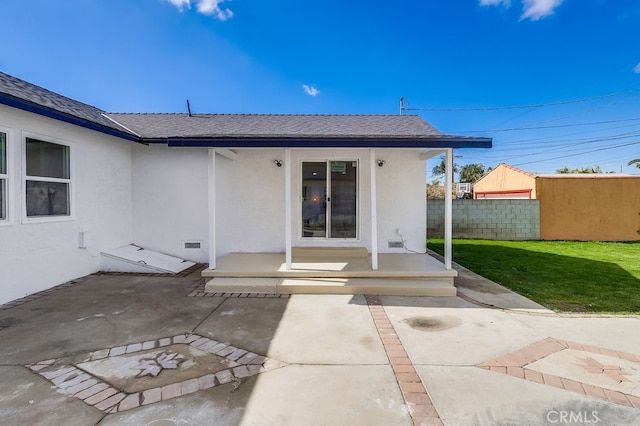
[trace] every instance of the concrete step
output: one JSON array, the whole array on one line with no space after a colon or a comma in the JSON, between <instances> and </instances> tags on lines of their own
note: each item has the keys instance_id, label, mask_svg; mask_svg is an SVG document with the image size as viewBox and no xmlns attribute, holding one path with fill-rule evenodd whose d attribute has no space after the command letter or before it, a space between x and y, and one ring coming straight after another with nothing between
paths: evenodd
<instances>
[{"instance_id":1,"label":"concrete step","mask_svg":"<svg viewBox=\"0 0 640 426\"><path fill-rule=\"evenodd\" d=\"M299 258L304 259L323 258L321 259L334 258L340 259L343 258L367 258L369 254L366 248L362 247L292 247L292 256L294 260Z\"/></svg>"},{"instance_id":2,"label":"concrete step","mask_svg":"<svg viewBox=\"0 0 640 426\"><path fill-rule=\"evenodd\" d=\"M294 261L290 270L286 269L284 253L232 253L219 260L216 269L206 269L201 273L204 278L225 277L233 278L242 277L271 278L366 278L415 279L430 280L453 279L458 273L454 270L446 270L441 263L429 256L400 254L380 254L379 259L379 270L372 270L370 257L348 257L339 259L313 258L299 258Z\"/></svg>"},{"instance_id":3,"label":"concrete step","mask_svg":"<svg viewBox=\"0 0 640 426\"><path fill-rule=\"evenodd\" d=\"M411 296L456 296L457 292L453 284L453 278L437 279L391 279L369 278L265 278L239 277L234 278L224 277L218 277L208 281L205 286L205 291L212 293L259 293L282 294L365 294Z\"/></svg>"}]
</instances>

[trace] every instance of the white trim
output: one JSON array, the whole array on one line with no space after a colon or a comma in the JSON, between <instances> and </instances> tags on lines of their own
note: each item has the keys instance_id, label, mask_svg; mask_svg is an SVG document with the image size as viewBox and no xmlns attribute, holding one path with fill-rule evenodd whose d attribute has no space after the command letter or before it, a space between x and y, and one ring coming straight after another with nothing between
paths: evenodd
<instances>
[{"instance_id":1,"label":"white trim","mask_svg":"<svg viewBox=\"0 0 640 426\"><path fill-rule=\"evenodd\" d=\"M335 155L329 156L325 154L323 156L315 157L304 157L298 158L298 180L299 184L298 191L297 216L298 220L296 232L296 242L302 244L311 241L329 244L342 243L358 243L362 241L362 232L361 228L362 220L361 197L362 191L362 177L361 173L362 165L365 160L364 154L360 154L355 156L342 156L336 157ZM330 166L331 162L356 162L357 166L356 179L356 236L353 238L332 238L328 236L330 233L330 212L327 216L326 232L324 237L304 237L302 228L302 198L303 176L302 166L304 162L321 163L325 163L327 168L327 195L331 196L330 187L331 183L330 179Z\"/></svg>"},{"instance_id":2,"label":"white trim","mask_svg":"<svg viewBox=\"0 0 640 426\"><path fill-rule=\"evenodd\" d=\"M216 187L216 149L211 147L208 151L209 162L208 160L208 205L209 221L208 225L209 253L209 269L216 269Z\"/></svg>"},{"instance_id":3,"label":"white trim","mask_svg":"<svg viewBox=\"0 0 640 426\"><path fill-rule=\"evenodd\" d=\"M105 118L109 120L115 124L121 127L126 130L126 131L131 133L138 137L142 138L142 135L139 134L127 127L123 125L107 115L103 113L101 115Z\"/></svg>"},{"instance_id":4,"label":"white trim","mask_svg":"<svg viewBox=\"0 0 640 426\"><path fill-rule=\"evenodd\" d=\"M6 168L5 173L0 173L0 180L4 180L4 190L2 194L4 196L4 200L0 199L0 202L4 201L4 218L0 218L0 226L9 224L11 216L9 205L10 203L11 181L10 177L11 173L10 158L10 140L11 138L9 130L2 127L0 127L0 132L5 134L5 154Z\"/></svg>"},{"instance_id":5,"label":"white trim","mask_svg":"<svg viewBox=\"0 0 640 426\"><path fill-rule=\"evenodd\" d=\"M291 270L292 266L292 193L292 185L291 178L292 174L291 153L291 148L284 148L285 182L284 188L285 192L285 250L286 270Z\"/></svg>"},{"instance_id":6,"label":"white trim","mask_svg":"<svg viewBox=\"0 0 640 426\"><path fill-rule=\"evenodd\" d=\"M371 208L370 206L371 222L371 248L372 270L378 270L378 241L377 228L378 224L377 219L377 196L376 173L376 166L377 164L375 156L375 149L369 149L370 165L370 200Z\"/></svg>"},{"instance_id":7,"label":"white trim","mask_svg":"<svg viewBox=\"0 0 640 426\"><path fill-rule=\"evenodd\" d=\"M216 148L216 153L230 160L236 161L238 158L238 154L234 151L230 149L220 148Z\"/></svg>"},{"instance_id":8,"label":"white trim","mask_svg":"<svg viewBox=\"0 0 640 426\"><path fill-rule=\"evenodd\" d=\"M450 148L446 149L445 162L445 208L444 235L445 239L444 244L444 250L445 254L444 258L445 262L445 268L448 270L452 269L452 199L453 163L453 149Z\"/></svg>"},{"instance_id":9,"label":"white trim","mask_svg":"<svg viewBox=\"0 0 640 426\"><path fill-rule=\"evenodd\" d=\"M22 167L21 176L21 202L22 210L21 215L22 223L26 224L31 223L39 223L54 222L71 221L75 220L76 203L75 196L75 165L74 156L75 148L74 144L65 140L54 137L26 131L21 131L21 163ZM26 142L27 138L33 139L44 142L68 147L69 151L69 179L55 178L27 175ZM33 181L66 183L69 187L68 191L69 215L56 215L28 216L27 212L26 197L27 181Z\"/></svg>"},{"instance_id":10,"label":"white trim","mask_svg":"<svg viewBox=\"0 0 640 426\"><path fill-rule=\"evenodd\" d=\"M420 154L420 158L425 161L429 159L439 155L446 154L446 149L430 149L425 151Z\"/></svg>"}]
</instances>

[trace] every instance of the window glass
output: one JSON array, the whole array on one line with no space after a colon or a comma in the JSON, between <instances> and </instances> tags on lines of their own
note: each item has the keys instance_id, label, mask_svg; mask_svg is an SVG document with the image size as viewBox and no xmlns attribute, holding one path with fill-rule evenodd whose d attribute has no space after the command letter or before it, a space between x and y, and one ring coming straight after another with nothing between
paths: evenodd
<instances>
[{"instance_id":1,"label":"window glass","mask_svg":"<svg viewBox=\"0 0 640 426\"><path fill-rule=\"evenodd\" d=\"M69 191L69 184L58 182L36 181L27 180L26 185L26 208L28 217L39 216L61 216L70 214Z\"/></svg>"},{"instance_id":2,"label":"window glass","mask_svg":"<svg viewBox=\"0 0 640 426\"><path fill-rule=\"evenodd\" d=\"M28 176L35 176L68 179L70 178L69 168L69 148L68 146L27 138L26 143L26 170Z\"/></svg>"},{"instance_id":3,"label":"window glass","mask_svg":"<svg viewBox=\"0 0 640 426\"><path fill-rule=\"evenodd\" d=\"M0 175L5 174L6 174L7 163L6 154L6 133L0 132Z\"/></svg>"},{"instance_id":4,"label":"window glass","mask_svg":"<svg viewBox=\"0 0 640 426\"><path fill-rule=\"evenodd\" d=\"M327 167L326 162L302 162L302 174L303 178L302 187L302 233L303 237L326 237L327 190Z\"/></svg>"},{"instance_id":5,"label":"window glass","mask_svg":"<svg viewBox=\"0 0 640 426\"><path fill-rule=\"evenodd\" d=\"M68 146L39 140L31 138L26 138L26 217L61 216L70 216L70 150Z\"/></svg>"},{"instance_id":6,"label":"window glass","mask_svg":"<svg viewBox=\"0 0 640 426\"><path fill-rule=\"evenodd\" d=\"M2 220L6 219L6 203L5 199L6 195L6 179L0 178L0 220Z\"/></svg>"}]
</instances>

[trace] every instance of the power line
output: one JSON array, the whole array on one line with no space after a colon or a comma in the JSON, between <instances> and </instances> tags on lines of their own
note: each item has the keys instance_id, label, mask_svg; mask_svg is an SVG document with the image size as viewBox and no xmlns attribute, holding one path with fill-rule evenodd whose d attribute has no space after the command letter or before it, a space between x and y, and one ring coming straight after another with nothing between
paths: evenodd
<instances>
[{"instance_id":1,"label":"power line","mask_svg":"<svg viewBox=\"0 0 640 426\"><path fill-rule=\"evenodd\" d=\"M447 132L452 134L461 133L490 133L499 132L522 131L558 128L571 127L588 126L593 125L608 124L621 122L636 121L640 121L640 118L632 118L628 119L612 120L605 121L593 122L581 123L558 125L545 126L527 127L518 127L501 129L485 130L464 130L451 132Z\"/></svg>"},{"instance_id":2,"label":"power line","mask_svg":"<svg viewBox=\"0 0 640 426\"><path fill-rule=\"evenodd\" d=\"M567 133L559 135L553 135L533 138L525 139L516 139L507 141L505 147L524 146L526 148L530 148L532 142L536 142L547 145L548 144L560 143L584 140L583 138L578 139L576 138L567 138L571 136L586 134L592 134L603 133L607 131L629 127L635 127L640 125L640 123L633 123L620 126L602 128L595 130L589 130L577 132ZM610 136L618 136L619 134L614 134ZM640 129L636 131L640 134ZM601 138L606 136L597 136ZM628 132L622 134L630 134ZM496 145L494 148L498 148Z\"/></svg>"},{"instance_id":3,"label":"power line","mask_svg":"<svg viewBox=\"0 0 640 426\"><path fill-rule=\"evenodd\" d=\"M574 154L569 154L561 156L526 162L522 163L514 164L514 166L520 166L528 164L538 163L548 161L560 159L577 156L595 152L617 148L634 145L640 144L640 141L636 141L628 143L613 146L600 148L588 151L586 151Z\"/></svg>"},{"instance_id":4,"label":"power line","mask_svg":"<svg viewBox=\"0 0 640 426\"><path fill-rule=\"evenodd\" d=\"M493 107L445 107L416 108L404 107L401 103L401 111L489 111L504 110L529 109L563 105L586 102L625 95L640 92L640 89L634 89L626 91L593 97L574 100L556 102L515 106Z\"/></svg>"}]
</instances>

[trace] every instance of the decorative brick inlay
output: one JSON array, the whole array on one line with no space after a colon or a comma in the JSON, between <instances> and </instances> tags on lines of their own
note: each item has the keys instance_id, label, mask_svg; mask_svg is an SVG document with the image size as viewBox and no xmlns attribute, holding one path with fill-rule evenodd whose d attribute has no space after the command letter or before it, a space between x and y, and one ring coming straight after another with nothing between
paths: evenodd
<instances>
[{"instance_id":1,"label":"decorative brick inlay","mask_svg":"<svg viewBox=\"0 0 640 426\"><path fill-rule=\"evenodd\" d=\"M548 338L514 352L506 354L478 365L477 367L544 385L555 387L580 394L604 400L616 404L633 408L640 409L640 397L628 393L617 391L572 379L534 370L529 367L532 363L565 350L585 352L585 356L579 359L578 367L582 367L587 373L596 375L600 374L621 383L630 381L628 372L618 365L604 365L586 354L593 354L602 355L628 362L640 363L640 356L599 347L551 338Z\"/></svg>"},{"instance_id":2,"label":"decorative brick inlay","mask_svg":"<svg viewBox=\"0 0 640 426\"><path fill-rule=\"evenodd\" d=\"M94 362L110 358L126 356L148 350L161 348L172 344L187 345L217 357L226 359L229 367L214 374L207 373L201 376L166 384L139 392L129 393L108 383L108 380L98 377L73 365L57 365L58 359L49 359L25 365L33 372L48 380L65 393L73 396L106 413L115 413L167 400L232 382L264 372L284 367L285 363L223 343L214 341L196 334L183 334L175 336L94 351L85 356L85 362ZM168 356L163 352L154 360L164 369L172 369L177 367L182 358ZM146 362L142 367L149 368Z\"/></svg>"},{"instance_id":3,"label":"decorative brick inlay","mask_svg":"<svg viewBox=\"0 0 640 426\"><path fill-rule=\"evenodd\" d=\"M219 292L213 293L205 291L205 280L201 279L192 284L189 288L190 291L187 297L209 297L232 298L281 298L285 299L290 298L290 294L262 293L237 293Z\"/></svg>"},{"instance_id":4,"label":"decorative brick inlay","mask_svg":"<svg viewBox=\"0 0 640 426\"><path fill-rule=\"evenodd\" d=\"M414 425L443 425L433 403L394 329L378 296L365 295L370 312L383 344L405 402L409 408Z\"/></svg>"}]
</instances>

